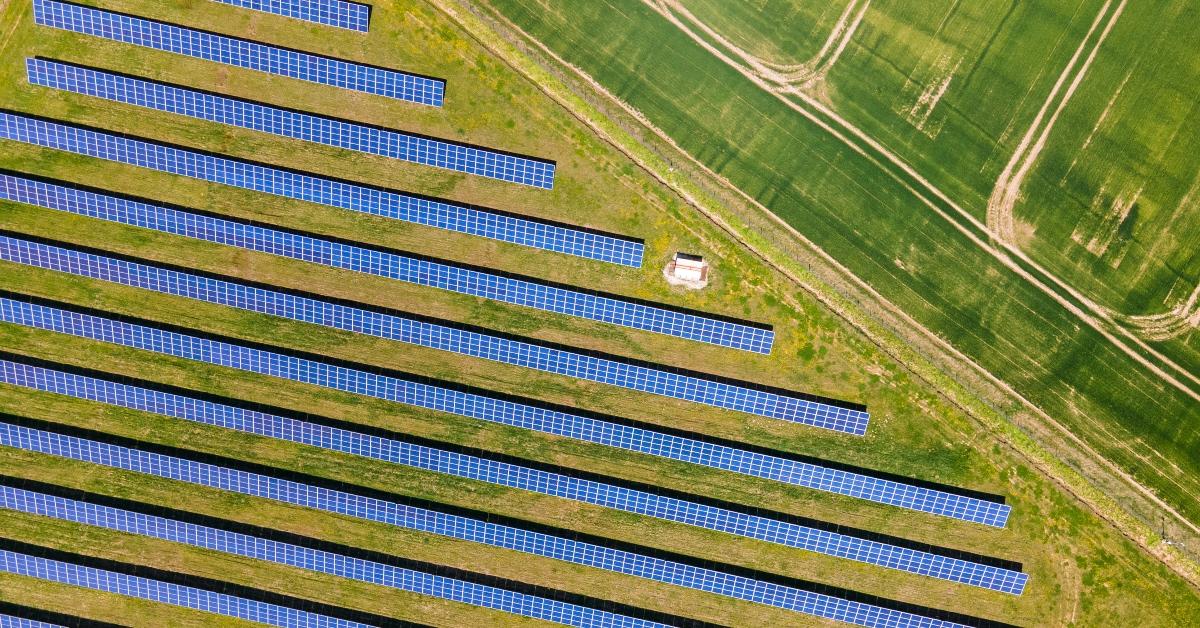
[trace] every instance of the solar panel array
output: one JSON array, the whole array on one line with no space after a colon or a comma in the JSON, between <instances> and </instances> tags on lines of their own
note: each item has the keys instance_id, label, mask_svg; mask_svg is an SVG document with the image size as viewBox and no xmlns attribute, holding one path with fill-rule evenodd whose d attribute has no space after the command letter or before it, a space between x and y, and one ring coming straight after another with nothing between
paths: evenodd
<instances>
[{"instance_id":1,"label":"solar panel array","mask_svg":"<svg viewBox=\"0 0 1200 628\"><path fill-rule=\"evenodd\" d=\"M556 483L575 484L576 480L559 474L545 473L443 450L223 405L192 398L138 388L6 361L0 361L0 381L152 412L196 422L333 450L452 475L515 487L628 510L628 500L597 501L579 497L585 487L600 486L602 492L616 492L622 489L598 483L578 483L581 488L557 493L548 493L540 487ZM996 569L988 575L1014 578L1015 588L1006 592L1018 594L1026 579L1025 574L997 568L988 569ZM966 583L993 589L984 578ZM852 544L858 539L847 537L843 542ZM366 516L361 508L350 514ZM632 496L649 495L634 490ZM521 476L530 476L532 481L521 480ZM570 560L557 554L550 556ZM740 597L736 592L724 594ZM291 494L302 494L296 488Z\"/></svg>"},{"instance_id":2,"label":"solar panel array","mask_svg":"<svg viewBox=\"0 0 1200 628\"><path fill-rule=\"evenodd\" d=\"M177 584L0 549L0 571L101 591L109 592L145 600L169 604L286 628L369 628L367 625L311 612Z\"/></svg>"},{"instance_id":3,"label":"solar panel array","mask_svg":"<svg viewBox=\"0 0 1200 628\"><path fill-rule=\"evenodd\" d=\"M640 267L644 245L640 242L408 195L254 164L8 113L0 113L0 137L46 147L256 191L429 226L535 248L633 267Z\"/></svg>"},{"instance_id":4,"label":"solar panel array","mask_svg":"<svg viewBox=\"0 0 1200 628\"><path fill-rule=\"evenodd\" d=\"M388 512L376 512L377 520L410 527L409 522L438 534L453 533L455 537L506 547L722 594L796 611L814 614L819 602L841 606L854 604L837 598L682 564L438 513L391 504ZM340 575L359 567L365 572L399 570L394 567L346 557L150 515L0 485L0 507L223 551L258 557L259 553L276 557L268 560L314 569L308 565L333 564L341 569L325 571ZM876 614L876 625L952 625L912 614L863 604L858 610ZM356 500L334 507L345 513L339 508L357 508L353 513L375 512L376 506L349 495ZM311 495L297 498L331 506L335 497ZM233 485L252 490L260 487L233 480ZM832 619L843 619L831 612L818 615Z\"/></svg>"},{"instance_id":5,"label":"solar panel array","mask_svg":"<svg viewBox=\"0 0 1200 628\"><path fill-rule=\"evenodd\" d=\"M722 408L833 429L839 428L827 417L842 409L780 394L754 390L745 387L509 339L275 291L107 257L0 235L0 259L17 263L84 276L337 329L538 370Z\"/></svg>"},{"instance_id":6,"label":"solar panel array","mask_svg":"<svg viewBox=\"0 0 1200 628\"><path fill-rule=\"evenodd\" d=\"M272 134L469 174L546 189L552 189L555 167L553 163L365 125L269 106L38 58L28 58L27 73L30 84L43 86Z\"/></svg>"},{"instance_id":7,"label":"solar panel array","mask_svg":"<svg viewBox=\"0 0 1200 628\"><path fill-rule=\"evenodd\" d=\"M657 518L937 578L1018 594L1023 589L1027 576L1019 572L884 543L652 493L456 453L422 448L416 464L436 471ZM306 373L325 375L323 365L310 361L300 367L293 358L107 319L9 299L0 299L0 320L225 365L244 363L247 359L276 368L288 363ZM379 439L364 438L353 453L369 455L378 448ZM290 439L295 436L285 432L275 437ZM355 387L357 382L343 379L344 384ZM318 446L330 448L331 444L319 442ZM396 447L411 447L402 442Z\"/></svg>"},{"instance_id":8,"label":"solar panel array","mask_svg":"<svg viewBox=\"0 0 1200 628\"><path fill-rule=\"evenodd\" d=\"M1004 505L705 442L602 421L563 414L542 423L495 421L591 442L840 494L934 513L964 519L964 512L979 516L991 512L987 522L1002 527L1010 508ZM402 441L378 440L358 434L218 403L0 359L0 383L6 383L280 438L285 435L322 434L300 442L316 446L345 445L344 451L395 462L424 460L420 456L384 455L389 449L407 446Z\"/></svg>"},{"instance_id":9,"label":"solar panel array","mask_svg":"<svg viewBox=\"0 0 1200 628\"><path fill-rule=\"evenodd\" d=\"M368 32L370 13L370 5L342 0L216 0L217 2L335 27L362 32Z\"/></svg>"},{"instance_id":10,"label":"solar panel array","mask_svg":"<svg viewBox=\"0 0 1200 628\"><path fill-rule=\"evenodd\" d=\"M0 296L0 321L24 325L639 452L996 527L1004 527L1011 510L1005 504L955 494L375 373ZM637 489L522 466L104 380L0 360L0 382L74 396L642 515L1020 596L1029 577L1018 571L898 545ZM862 436L870 416L860 406L611 359L409 318L0 235L0 260L4 260L698 403ZM941 627L958 623L529 530L0 422L0 444L53 454L556 559L860 625ZM0 174L0 197L188 237L767 355L775 338L772 330L627 301ZM0 137L207 181L636 268L645 252L641 242L504 214L0 112ZM26 60L29 83L286 137L551 190L553 163L33 57ZM575 626L661 626L654 622L552 599L179 521L0 485L0 507L206 548ZM439 107L446 87L442 81L239 39L55 0L34 0L35 23L254 70ZM359 626L354 622L223 594L0 550L0 569L283 626ZM215 0L226 4L362 32L368 29L371 7L347 0ZM0 615L0 625L42 626L34 622Z\"/></svg>"},{"instance_id":11,"label":"solar panel array","mask_svg":"<svg viewBox=\"0 0 1200 628\"><path fill-rule=\"evenodd\" d=\"M34 19L37 24L141 46L234 66L431 106L442 106L445 87L444 81L307 53L300 52L155 21L53 0L33 0Z\"/></svg>"},{"instance_id":12,"label":"solar panel array","mask_svg":"<svg viewBox=\"0 0 1200 628\"><path fill-rule=\"evenodd\" d=\"M624 628L666 628L663 624L551 599L310 548L170 519L0 485L0 505L6 508L160 539L290 566L388 587L574 626ZM186 465L188 461L165 459L160 462L171 466ZM274 480L260 477L264 483Z\"/></svg>"},{"instance_id":13,"label":"solar panel array","mask_svg":"<svg viewBox=\"0 0 1200 628\"><path fill-rule=\"evenodd\" d=\"M53 209L300 260L513 304L758 353L770 353L775 333L765 329L567 289L416 258L163 207L36 180L0 173L0 197Z\"/></svg>"},{"instance_id":14,"label":"solar panel array","mask_svg":"<svg viewBox=\"0 0 1200 628\"><path fill-rule=\"evenodd\" d=\"M0 628L57 628L61 625L5 614L0 614Z\"/></svg>"}]
</instances>

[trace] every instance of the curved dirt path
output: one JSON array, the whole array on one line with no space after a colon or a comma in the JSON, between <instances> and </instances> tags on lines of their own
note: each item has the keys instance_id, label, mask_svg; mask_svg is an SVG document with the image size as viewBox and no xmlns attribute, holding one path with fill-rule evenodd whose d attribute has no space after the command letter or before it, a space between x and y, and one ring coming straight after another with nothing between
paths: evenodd
<instances>
[{"instance_id":1,"label":"curved dirt path","mask_svg":"<svg viewBox=\"0 0 1200 628\"><path fill-rule=\"evenodd\" d=\"M1154 341L1166 341L1182 335L1200 327L1200 285L1197 286L1187 299L1183 300L1168 312L1150 315L1120 316L1119 320L1142 335L1146 339Z\"/></svg>"},{"instance_id":2,"label":"curved dirt path","mask_svg":"<svg viewBox=\"0 0 1200 628\"><path fill-rule=\"evenodd\" d=\"M677 0L645 0L661 13L665 11L681 16L689 23L702 30L705 35L735 55L751 68L760 78L783 87L800 86L809 86L823 79L845 49L865 16L871 0L850 0L823 46L813 58L802 64L786 65L770 62L741 48L698 18Z\"/></svg>"},{"instance_id":3,"label":"curved dirt path","mask_svg":"<svg viewBox=\"0 0 1200 628\"><path fill-rule=\"evenodd\" d=\"M1074 74L1069 85L1049 119L1043 125L1043 120L1059 93L1064 83L1071 74L1093 34L1108 13L1113 0L1108 0L1100 9L1088 31L1059 77L1039 112L999 177L987 204L986 225L998 239L1008 243L1016 243L1015 221L1013 212L1024 181L1046 143L1053 126L1086 74L1101 46L1123 11L1127 0L1123 0L1109 16L1107 24L1094 43L1086 59Z\"/></svg>"},{"instance_id":4,"label":"curved dirt path","mask_svg":"<svg viewBox=\"0 0 1200 628\"><path fill-rule=\"evenodd\" d=\"M858 7L858 0L851 0L844 11L822 48L810 63L812 69L807 75L798 74L791 77L790 84L808 86L824 80L825 77L844 51L864 18L870 5L870 0L865 0ZM851 21L851 12L858 8Z\"/></svg>"},{"instance_id":5,"label":"curved dirt path","mask_svg":"<svg viewBox=\"0 0 1200 628\"><path fill-rule=\"evenodd\" d=\"M1155 349L1115 320L1112 313L1051 273L1010 242L995 239L987 227L890 150L810 95L794 86L783 87L770 84L752 68L738 62L693 30L693 26L706 33L712 30L703 24L691 25L673 11L668 0L642 0L645 4L668 20L696 43L759 87L836 138L852 150L874 163L926 205L998 262L1047 295L1086 325L1093 328L1114 346L1168 384L1199 402L1200 375L1182 367ZM919 190L880 162L868 149L899 170L923 190ZM959 216L957 221L926 194L931 195ZM1063 297L1060 290L1072 298Z\"/></svg>"}]
</instances>

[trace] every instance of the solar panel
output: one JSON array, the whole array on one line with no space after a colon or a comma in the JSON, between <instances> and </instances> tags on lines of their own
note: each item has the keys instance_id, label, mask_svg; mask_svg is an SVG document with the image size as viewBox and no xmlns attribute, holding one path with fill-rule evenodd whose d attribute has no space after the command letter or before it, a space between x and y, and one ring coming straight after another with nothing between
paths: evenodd
<instances>
[{"instance_id":1,"label":"solar panel","mask_svg":"<svg viewBox=\"0 0 1200 628\"><path fill-rule=\"evenodd\" d=\"M324 615L202 589L96 568L0 549L0 571L25 576L143 599L286 628L369 628L367 625Z\"/></svg>"},{"instance_id":2,"label":"solar panel","mask_svg":"<svg viewBox=\"0 0 1200 628\"><path fill-rule=\"evenodd\" d=\"M326 441L304 440L300 442L328 448L346 447L348 453L368 456L445 473L671 521L913 573L1019 594L1027 577L1020 572L870 540L826 530L643 491L487 459L428 448L408 449L414 445L359 435L358 442L344 431L340 437L348 444L330 444ZM10 322L97 339L212 363L237 364L250 357L245 348L8 299L0 299L0 313ZM258 355L252 357L277 369L288 362L295 368L294 358L254 350ZM291 440L298 438L288 431L267 435ZM363 388L366 382L346 381L346 387ZM306 366L319 367L318 363L307 362ZM419 455L404 454L415 450Z\"/></svg>"},{"instance_id":3,"label":"solar panel","mask_svg":"<svg viewBox=\"0 0 1200 628\"><path fill-rule=\"evenodd\" d=\"M710 467L833 493L960 519L1002 527L1009 512L1009 506L882 479L635 427L562 413L545 412L545 421L526 420L518 405L515 409L498 402L494 407L496 414L470 414L465 397L461 406L442 408L447 411L503 424L555 434L583 441ZM246 429L260 422L278 425L278 430L272 433L254 432L270 436L292 433L292 420L232 406L4 360L0 360L0 382L236 429ZM333 430L339 436L331 442L346 442L362 436ZM365 445L347 452L373 456L378 455L373 448ZM399 457L382 458L395 462Z\"/></svg>"},{"instance_id":4,"label":"solar panel","mask_svg":"<svg viewBox=\"0 0 1200 628\"><path fill-rule=\"evenodd\" d=\"M0 138L8 139L265 193L492 239L631 267L640 267L643 250L641 242L385 190L348 183L123 137L10 113L0 113Z\"/></svg>"},{"instance_id":5,"label":"solar panel","mask_svg":"<svg viewBox=\"0 0 1200 628\"><path fill-rule=\"evenodd\" d=\"M443 105L445 81L287 49L150 20L54 0L33 0L34 19L37 24L253 70L421 104L439 107Z\"/></svg>"},{"instance_id":6,"label":"solar panel","mask_svg":"<svg viewBox=\"0 0 1200 628\"><path fill-rule=\"evenodd\" d=\"M555 165L547 161L510 155L496 151L284 109L44 59L28 58L27 75L31 84L67 91L286 137L539 188L552 189Z\"/></svg>"},{"instance_id":7,"label":"solar panel","mask_svg":"<svg viewBox=\"0 0 1200 628\"><path fill-rule=\"evenodd\" d=\"M368 32L370 6L343 0L215 0L221 3L307 21L329 26L338 27L361 32Z\"/></svg>"},{"instance_id":8,"label":"solar panel","mask_svg":"<svg viewBox=\"0 0 1200 628\"><path fill-rule=\"evenodd\" d=\"M356 333L445 351L736 411L834 429L845 429L824 416L842 408L809 402L800 398L669 371L491 335L266 289L0 235L0 259L83 276Z\"/></svg>"},{"instance_id":9,"label":"solar panel","mask_svg":"<svg viewBox=\"0 0 1200 628\"><path fill-rule=\"evenodd\" d=\"M353 508L354 516L377 511L381 521L431 532L561 559L577 563L811 614L818 601L848 604L845 600L790 587L772 584L692 566L469 519L387 503L367 504L361 497L328 491L320 496L300 487L299 494L322 509L351 514L344 508ZM328 571L343 577L348 573L379 573L382 580L398 568L382 564L151 515L0 485L0 507L136 534L313 569L312 565L335 565ZM875 607L891 615L895 625L922 625L931 619L912 614ZM275 482L266 480L253 485L234 479L229 482L239 492L259 493L258 487Z\"/></svg>"},{"instance_id":10,"label":"solar panel","mask_svg":"<svg viewBox=\"0 0 1200 628\"><path fill-rule=\"evenodd\" d=\"M775 334L767 329L559 287L344 243L295 234L285 231L163 207L51 183L0 173L0 197L43 207L300 260L508 303L758 353L769 353Z\"/></svg>"},{"instance_id":11,"label":"solar panel","mask_svg":"<svg viewBox=\"0 0 1200 628\"><path fill-rule=\"evenodd\" d=\"M304 569L402 590L575 626L602 626L640 628L666 627L662 624L551 599L300 546L155 516L0 485L0 503L6 508L189 545L202 548ZM166 464L186 466L189 461L174 459ZM258 476L260 481L271 483L274 479Z\"/></svg>"},{"instance_id":12,"label":"solar panel","mask_svg":"<svg viewBox=\"0 0 1200 628\"><path fill-rule=\"evenodd\" d=\"M0 614L0 628L57 628L61 625L5 614Z\"/></svg>"}]
</instances>

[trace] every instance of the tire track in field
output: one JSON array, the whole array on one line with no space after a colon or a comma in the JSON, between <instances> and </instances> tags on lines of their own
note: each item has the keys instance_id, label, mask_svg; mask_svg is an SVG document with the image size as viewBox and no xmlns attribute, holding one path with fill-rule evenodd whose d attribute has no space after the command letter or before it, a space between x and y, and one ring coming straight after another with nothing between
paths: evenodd
<instances>
[{"instance_id":1,"label":"tire track in field","mask_svg":"<svg viewBox=\"0 0 1200 628\"><path fill-rule=\"evenodd\" d=\"M1120 320L1141 334L1144 338L1154 341L1166 341L1184 334L1200 326L1200 285L1197 286L1188 298L1181 301L1170 311L1151 315L1141 315L1121 316Z\"/></svg>"},{"instance_id":2,"label":"tire track in field","mask_svg":"<svg viewBox=\"0 0 1200 628\"><path fill-rule=\"evenodd\" d=\"M1024 181L1041 152L1056 121L1080 84L1098 53L1101 46L1123 11L1128 0L1122 0L1110 15L1109 11L1113 0L1107 0L1097 14L1088 31L1054 85L1031 125L999 177L987 204L986 224L996 237L1007 243L1016 244L1014 209ZM1082 65L1075 69L1095 31L1107 15L1109 20L1094 43ZM1048 120L1046 116L1069 77L1071 81Z\"/></svg>"},{"instance_id":3,"label":"tire track in field","mask_svg":"<svg viewBox=\"0 0 1200 628\"><path fill-rule=\"evenodd\" d=\"M1116 348L1167 384L1199 402L1200 375L1182 367L1149 345L1125 326L1116 321L1112 312L1090 299L1043 267L1012 243L995 238L992 231L894 153L812 96L795 86L774 86L752 68L738 62L697 32L669 7L670 0L642 0L646 5L669 21L705 50L866 159L879 168L1000 264L1048 296L1084 324L1092 328ZM710 27L697 23L696 28L709 33Z\"/></svg>"},{"instance_id":4,"label":"tire track in field","mask_svg":"<svg viewBox=\"0 0 1200 628\"><path fill-rule=\"evenodd\" d=\"M802 74L791 77L790 84L801 84L808 86L822 81L848 45L854 34L865 16L870 4L870 0L863 1L858 11L851 22L846 23L851 13L859 3L858 0L851 0L822 48L810 63L812 68L807 75ZM836 47L833 46L836 41Z\"/></svg>"},{"instance_id":5,"label":"tire track in field","mask_svg":"<svg viewBox=\"0 0 1200 628\"><path fill-rule=\"evenodd\" d=\"M843 53L866 14L872 0L850 0L823 46L815 56L805 63L789 65L774 63L757 56L738 46L699 19L677 0L643 0L661 13L668 12L682 17L690 24L702 30L706 36L736 56L753 69L760 78L782 86L810 86L822 80Z\"/></svg>"}]
</instances>

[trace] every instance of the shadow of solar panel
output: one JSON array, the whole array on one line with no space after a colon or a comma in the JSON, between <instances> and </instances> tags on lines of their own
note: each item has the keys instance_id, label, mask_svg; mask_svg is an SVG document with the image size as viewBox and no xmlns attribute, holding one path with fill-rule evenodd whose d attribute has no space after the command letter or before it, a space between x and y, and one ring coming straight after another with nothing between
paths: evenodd
<instances>
[{"instance_id":1,"label":"shadow of solar panel","mask_svg":"<svg viewBox=\"0 0 1200 628\"><path fill-rule=\"evenodd\" d=\"M552 190L555 165L550 162L423 136L280 108L142 79L39 58L28 58L27 63L28 81L33 84L262 132L479 176Z\"/></svg>"},{"instance_id":2,"label":"shadow of solar panel","mask_svg":"<svg viewBox=\"0 0 1200 628\"><path fill-rule=\"evenodd\" d=\"M368 31L371 6L343 0L214 0L221 3L340 28L363 32Z\"/></svg>"},{"instance_id":3,"label":"shadow of solar panel","mask_svg":"<svg viewBox=\"0 0 1200 628\"><path fill-rule=\"evenodd\" d=\"M855 602L805 590L664 559L413 507L341 492L179 459L162 458L154 468L179 470L168 473L150 471L156 475L309 507L412 529L524 552L800 612L844 620L847 613L819 613L822 602L835 608L853 606ZM203 535L179 530L182 524L163 517L0 485L0 507L174 540ZM896 623L880 625L908 625L933 620L913 613L859 603L857 610L871 610ZM105 460L116 460L118 456L133 456L131 465L148 467L150 453L123 448L98 455ZM70 443L82 445L82 451L103 451L83 440ZM208 536L229 535L228 531L193 526L208 531ZM116 447L105 443L94 443L100 447ZM51 438L71 438L55 434Z\"/></svg>"},{"instance_id":4,"label":"shadow of solar panel","mask_svg":"<svg viewBox=\"0 0 1200 628\"><path fill-rule=\"evenodd\" d=\"M77 615L0 600L0 628L41 628L53 626L61 626L73 628L123 628L118 624L85 618Z\"/></svg>"},{"instance_id":5,"label":"shadow of solar panel","mask_svg":"<svg viewBox=\"0 0 1200 628\"><path fill-rule=\"evenodd\" d=\"M775 337L769 328L686 311L670 310L653 304L568 288L347 243L215 217L7 173L0 171L0 198L134 226L421 285L508 303L756 353L769 353Z\"/></svg>"},{"instance_id":6,"label":"shadow of solar panel","mask_svg":"<svg viewBox=\"0 0 1200 628\"><path fill-rule=\"evenodd\" d=\"M666 627L658 623L549 599L341 555L314 549L165 518L42 494L8 486L0 486L0 504L9 509L136 534L290 566L525 616L584 627L605 626L640 628ZM259 478L261 482L272 483L271 478ZM187 461L179 461L177 465L186 466ZM205 485L226 488L215 484Z\"/></svg>"},{"instance_id":7,"label":"shadow of solar panel","mask_svg":"<svg viewBox=\"0 0 1200 628\"><path fill-rule=\"evenodd\" d=\"M39 119L28 115L0 112L0 138L12 140L260 192L502 241L632 267L640 267L644 246L639 241L549 222L532 220L495 211L482 209L236 160Z\"/></svg>"},{"instance_id":8,"label":"shadow of solar panel","mask_svg":"<svg viewBox=\"0 0 1200 628\"><path fill-rule=\"evenodd\" d=\"M483 333L299 295L65 248L6 235L0 230L0 259L45 269L54 270L342 330L586 380L735 411L836 429L821 418L821 413L844 410L794 397L714 380Z\"/></svg>"},{"instance_id":9,"label":"shadow of solar panel","mask_svg":"<svg viewBox=\"0 0 1200 628\"><path fill-rule=\"evenodd\" d=\"M7 549L0 549L0 571L70 585L143 599L286 628L310 627L315 628L370 628L365 624L331 617L311 612L238 597L214 591L202 589L20 553Z\"/></svg>"},{"instance_id":10,"label":"shadow of solar panel","mask_svg":"<svg viewBox=\"0 0 1200 628\"><path fill-rule=\"evenodd\" d=\"M1019 594L1028 576L1020 572L910 548L898 546L716 506L532 468L338 430L339 436L304 442L327 448L349 447L348 452L450 474L630 512L913 573ZM285 362L311 375L323 365L307 361L302 367L295 358L263 352L253 356L244 353L246 348L31 303L0 298L0 320L76 335L208 362L231 365L246 362L246 358L272 365L277 373ZM370 388L350 379L344 385L360 392ZM283 431L269 436L295 440L295 432ZM305 423L319 433L333 429ZM348 369L336 374L345 379ZM320 372L322 380L332 373ZM391 451L379 449L386 444Z\"/></svg>"},{"instance_id":11,"label":"shadow of solar panel","mask_svg":"<svg viewBox=\"0 0 1200 628\"><path fill-rule=\"evenodd\" d=\"M487 417L489 421L552 433L587 442L616 447L642 453L869 500L979 522L980 515L1001 504L775 456L639 427L562 413L558 419L547 425L507 421L504 417ZM260 421L285 425L291 420L283 416L286 411L266 406L247 408L222 402L222 398L207 398L201 393L185 390L172 391L117 383L95 376L58 370L59 365L49 364L42 366L31 364L31 357L0 354L11 359L0 358L0 382L234 429ZM390 440L391 433L375 433L374 436ZM338 424L324 423L338 434ZM216 421L215 417L235 417L225 421ZM437 448L442 443L427 443ZM359 451L374 451L365 447Z\"/></svg>"},{"instance_id":12,"label":"shadow of solar panel","mask_svg":"<svg viewBox=\"0 0 1200 628\"><path fill-rule=\"evenodd\" d=\"M296 51L122 14L53 0L33 0L34 19L37 24L268 73L421 104L440 107L443 103L445 84L442 80Z\"/></svg>"}]
</instances>

